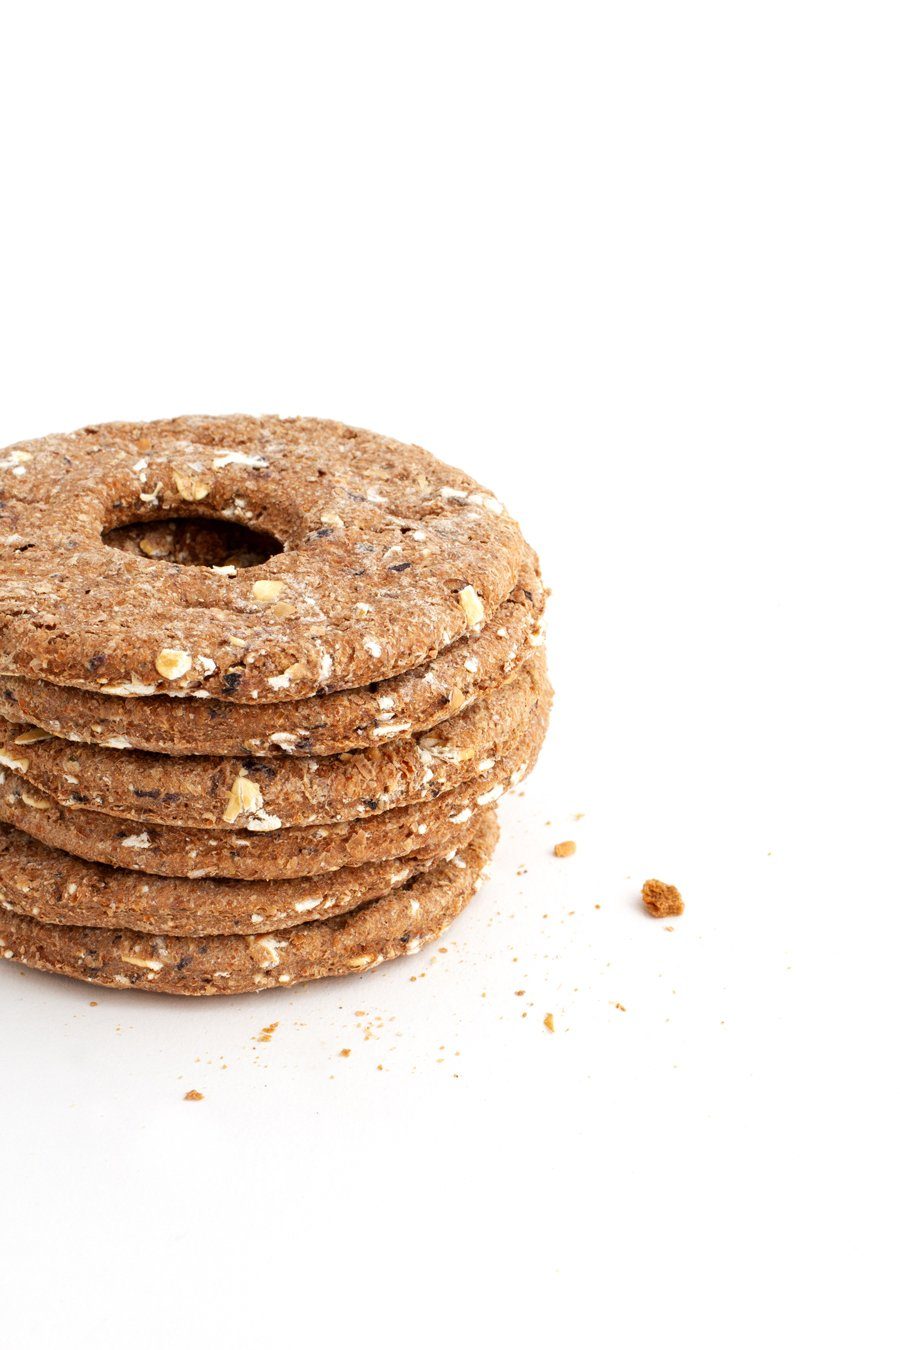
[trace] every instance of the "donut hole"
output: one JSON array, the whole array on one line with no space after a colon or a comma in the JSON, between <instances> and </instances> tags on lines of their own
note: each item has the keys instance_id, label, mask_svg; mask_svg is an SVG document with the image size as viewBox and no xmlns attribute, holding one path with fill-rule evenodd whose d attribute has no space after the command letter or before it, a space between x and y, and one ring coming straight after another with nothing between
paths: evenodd
<instances>
[{"instance_id":1,"label":"donut hole","mask_svg":"<svg viewBox=\"0 0 900 1350\"><path fill-rule=\"evenodd\" d=\"M283 545L276 537L263 531L254 530L237 522L214 517L197 516L137 521L115 526L103 532L102 537L104 543L140 558L166 562L185 567L223 567L248 568L258 566L283 551Z\"/></svg>"}]
</instances>

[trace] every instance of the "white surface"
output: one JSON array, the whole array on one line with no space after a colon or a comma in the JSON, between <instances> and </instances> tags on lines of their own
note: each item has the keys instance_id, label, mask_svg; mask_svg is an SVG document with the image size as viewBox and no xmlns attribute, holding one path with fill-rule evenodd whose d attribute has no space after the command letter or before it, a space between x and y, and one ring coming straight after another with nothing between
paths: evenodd
<instances>
[{"instance_id":1,"label":"white surface","mask_svg":"<svg viewBox=\"0 0 900 1350\"><path fill-rule=\"evenodd\" d=\"M898 264L896 10L877 4L638 5L26 6L4 17L0 443L98 420L229 410L325 414L416 440L486 480L521 517L555 591L549 646L558 697L550 743L524 795L503 804L504 837L491 882L442 946L355 980L233 1001L186 1003L99 991L4 966L0 971L0 1283L8 1346L387 1342L394 1344L682 1345L895 1344L891 1237L896 1199L896 517ZM645 876L677 882L688 908L671 933L636 903ZM553 859L553 842L576 838L575 858Z\"/></svg>"}]
</instances>

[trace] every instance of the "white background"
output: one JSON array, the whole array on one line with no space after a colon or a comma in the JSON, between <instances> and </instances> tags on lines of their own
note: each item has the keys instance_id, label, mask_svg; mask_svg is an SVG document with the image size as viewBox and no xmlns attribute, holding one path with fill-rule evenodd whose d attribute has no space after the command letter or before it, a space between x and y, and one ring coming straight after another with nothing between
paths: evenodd
<instances>
[{"instance_id":1,"label":"white background","mask_svg":"<svg viewBox=\"0 0 900 1350\"><path fill-rule=\"evenodd\" d=\"M0 443L102 420L235 411L331 416L419 442L487 482L521 519L555 592L549 644L558 700L550 741L524 796L506 801L494 878L443 945L365 977L253 998L191 1003L93 990L5 965L0 972L0 1288L7 1346L315 1344L612 1346L893 1345L896 1220L897 706L898 38L895 6L862 3L220 4L9 5L0 23ZM688 908L669 933L636 900L647 875L678 883ZM553 859L553 842L576 838L575 858Z\"/></svg>"}]
</instances>

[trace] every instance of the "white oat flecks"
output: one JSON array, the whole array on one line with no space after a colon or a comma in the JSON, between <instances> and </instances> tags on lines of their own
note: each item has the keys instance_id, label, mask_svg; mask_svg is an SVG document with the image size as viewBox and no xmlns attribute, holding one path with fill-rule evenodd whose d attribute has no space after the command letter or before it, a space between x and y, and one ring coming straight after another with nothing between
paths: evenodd
<instances>
[{"instance_id":1,"label":"white oat flecks","mask_svg":"<svg viewBox=\"0 0 900 1350\"><path fill-rule=\"evenodd\" d=\"M276 601L284 590L285 584L282 580L271 578L263 578L254 582L252 588L252 597L256 602L264 604Z\"/></svg>"},{"instance_id":2,"label":"white oat flecks","mask_svg":"<svg viewBox=\"0 0 900 1350\"><path fill-rule=\"evenodd\" d=\"M128 836L121 840L121 846L125 848L138 849L147 849L151 847L151 841L147 830L140 833Z\"/></svg>"},{"instance_id":3,"label":"white oat flecks","mask_svg":"<svg viewBox=\"0 0 900 1350\"><path fill-rule=\"evenodd\" d=\"M178 495L184 500L193 502L202 500L209 494L210 485L201 479L191 474L183 474L177 470L173 470L173 477Z\"/></svg>"},{"instance_id":4,"label":"white oat flecks","mask_svg":"<svg viewBox=\"0 0 900 1350\"><path fill-rule=\"evenodd\" d=\"M247 829L254 832L269 832L282 828L282 821L278 816L262 810L255 814L247 823Z\"/></svg>"},{"instance_id":5,"label":"white oat flecks","mask_svg":"<svg viewBox=\"0 0 900 1350\"><path fill-rule=\"evenodd\" d=\"M332 673L334 664L332 655L317 642L317 647L319 651L319 666L318 679L320 686L326 682Z\"/></svg>"},{"instance_id":6,"label":"white oat flecks","mask_svg":"<svg viewBox=\"0 0 900 1350\"><path fill-rule=\"evenodd\" d=\"M470 493L468 500L471 504L481 506L491 514L499 516L503 514L505 509L501 502L491 495L478 492Z\"/></svg>"},{"instance_id":7,"label":"white oat flecks","mask_svg":"<svg viewBox=\"0 0 900 1350\"><path fill-rule=\"evenodd\" d=\"M296 748L299 736L307 733L276 732L269 735L269 741L285 752L293 752ZM277 679L282 677L272 677Z\"/></svg>"},{"instance_id":8,"label":"white oat flecks","mask_svg":"<svg viewBox=\"0 0 900 1350\"><path fill-rule=\"evenodd\" d=\"M288 944L285 940L280 940L270 936L263 935L258 937L254 936L245 939L249 946L255 960L265 969L270 969L279 965L281 960L280 953Z\"/></svg>"},{"instance_id":9,"label":"white oat flecks","mask_svg":"<svg viewBox=\"0 0 900 1350\"><path fill-rule=\"evenodd\" d=\"M33 455L27 451L14 449L10 451L4 459L0 459L0 470L10 469L13 476L22 478L26 473L26 466L33 460Z\"/></svg>"},{"instance_id":10,"label":"white oat flecks","mask_svg":"<svg viewBox=\"0 0 900 1350\"><path fill-rule=\"evenodd\" d=\"M163 962L155 959L143 958L133 953L121 955L121 960L127 964L157 973L163 970L164 966Z\"/></svg>"},{"instance_id":11,"label":"white oat flecks","mask_svg":"<svg viewBox=\"0 0 900 1350\"><path fill-rule=\"evenodd\" d=\"M133 679L128 681L104 685L103 690L104 694L118 697L149 696L156 693L157 686Z\"/></svg>"},{"instance_id":12,"label":"white oat flecks","mask_svg":"<svg viewBox=\"0 0 900 1350\"><path fill-rule=\"evenodd\" d=\"M370 636L363 637L363 647L372 657L376 659L380 657L382 653L382 648L380 643L374 638Z\"/></svg>"},{"instance_id":13,"label":"white oat flecks","mask_svg":"<svg viewBox=\"0 0 900 1350\"><path fill-rule=\"evenodd\" d=\"M238 451L230 451L213 459L212 467L218 470L234 465L256 468L265 468L269 466L268 461L260 455L246 453Z\"/></svg>"},{"instance_id":14,"label":"white oat flecks","mask_svg":"<svg viewBox=\"0 0 900 1350\"><path fill-rule=\"evenodd\" d=\"M411 728L411 723L406 722L404 723L389 723L377 726L372 729L372 735L376 737L394 737Z\"/></svg>"},{"instance_id":15,"label":"white oat flecks","mask_svg":"<svg viewBox=\"0 0 900 1350\"><path fill-rule=\"evenodd\" d=\"M484 606L480 597L474 587L470 584L462 588L459 594L459 602L463 609L469 626L474 628L483 623L485 616Z\"/></svg>"},{"instance_id":16,"label":"white oat flecks","mask_svg":"<svg viewBox=\"0 0 900 1350\"><path fill-rule=\"evenodd\" d=\"M166 679L172 681L179 679L190 670L192 663L191 655L184 650L172 648L163 648L156 657L155 666L160 675Z\"/></svg>"},{"instance_id":17,"label":"white oat flecks","mask_svg":"<svg viewBox=\"0 0 900 1350\"><path fill-rule=\"evenodd\" d=\"M26 756L18 758L6 752L0 752L0 764L16 772L25 773L29 766L29 760Z\"/></svg>"},{"instance_id":18,"label":"white oat flecks","mask_svg":"<svg viewBox=\"0 0 900 1350\"><path fill-rule=\"evenodd\" d=\"M281 828L282 822L278 816L265 811L262 792L258 785L246 775L246 771L242 769L233 781L229 796L222 818L227 824L233 824L242 816L247 816L246 829L255 832L269 832Z\"/></svg>"},{"instance_id":19,"label":"white oat flecks","mask_svg":"<svg viewBox=\"0 0 900 1350\"><path fill-rule=\"evenodd\" d=\"M323 903L320 899L315 898L305 901L295 902L294 909L297 913L306 913L318 907ZM329 902L324 902L327 907Z\"/></svg>"}]
</instances>

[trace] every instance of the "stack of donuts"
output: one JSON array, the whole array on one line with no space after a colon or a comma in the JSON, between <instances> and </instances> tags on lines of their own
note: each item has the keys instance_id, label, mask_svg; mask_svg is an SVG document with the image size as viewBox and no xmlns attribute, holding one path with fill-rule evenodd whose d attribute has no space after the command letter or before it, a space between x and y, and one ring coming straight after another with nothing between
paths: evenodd
<instances>
[{"instance_id":1,"label":"stack of donuts","mask_svg":"<svg viewBox=\"0 0 900 1350\"><path fill-rule=\"evenodd\" d=\"M496 497L419 448L333 422L237 416L95 426L0 450L0 957L107 986L192 995L232 994L370 969L438 937L474 894L497 839L496 802L531 770L544 738L551 697L542 648L543 592L536 557Z\"/></svg>"}]
</instances>

